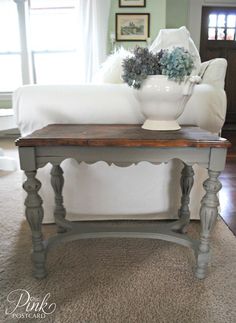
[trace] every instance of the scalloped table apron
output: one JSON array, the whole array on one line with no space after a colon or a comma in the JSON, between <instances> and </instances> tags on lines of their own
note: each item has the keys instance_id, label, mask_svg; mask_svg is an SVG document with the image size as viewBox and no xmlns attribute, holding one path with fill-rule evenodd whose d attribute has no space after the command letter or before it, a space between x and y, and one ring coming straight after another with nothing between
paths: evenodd
<instances>
[{"instance_id":1,"label":"scalloped table apron","mask_svg":"<svg viewBox=\"0 0 236 323\"><path fill-rule=\"evenodd\" d=\"M225 165L227 150L230 145L229 141L195 127L183 127L178 131L153 131L142 129L140 125L67 125L60 124L47 126L25 137L20 138L15 142L19 149L21 169L25 172L26 178L23 187L27 194L25 202L26 209L25 214L32 232L32 238L33 250L32 257L34 269L32 274L37 278L43 278L47 275L46 266L46 257L49 249L58 245L63 242L79 239L84 239L110 237L119 237L160 239L173 242L193 249L196 257L196 264L195 275L200 279L205 277L209 260L210 242L210 235L218 215L219 200L217 194L221 188L221 184L218 178ZM159 164L177 158L184 162L180 182L182 195L178 212L179 221L165 223L158 221L127 221L123 220L109 221L93 221L71 222L66 219L66 210L64 206L62 192L64 183L63 172L60 163L67 158L72 158L79 162L94 163L98 161L104 161L109 165L113 164L124 167L144 161L155 164ZM51 182L55 195L55 208L54 213L55 221L58 227L58 233L47 240L43 239L42 229L43 211L43 202L39 194L41 183L36 177L37 169L46 165L48 163L52 163ZM190 219L189 202L189 195L194 182L193 164L197 164L208 169L209 178L204 181L203 185L206 192L201 202L200 216L201 222L201 232L199 240L194 240L187 236L187 227Z\"/></svg>"}]
</instances>

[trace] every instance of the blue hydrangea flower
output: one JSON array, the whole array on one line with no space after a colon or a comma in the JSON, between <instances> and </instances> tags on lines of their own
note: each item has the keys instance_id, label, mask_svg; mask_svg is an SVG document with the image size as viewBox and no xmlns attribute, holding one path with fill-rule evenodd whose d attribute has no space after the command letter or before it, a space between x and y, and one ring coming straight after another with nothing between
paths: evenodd
<instances>
[{"instance_id":1,"label":"blue hydrangea flower","mask_svg":"<svg viewBox=\"0 0 236 323\"><path fill-rule=\"evenodd\" d=\"M122 64L123 70L122 78L128 85L134 88L139 89L141 86L143 81L150 75L159 75L159 74L168 76L168 79L181 83L185 77L190 75L194 67L194 63L193 56L186 50L182 47L176 47L171 50L162 50L155 54L151 53L147 48L143 48L138 46L134 50L134 56L129 58L124 59Z\"/></svg>"}]
</instances>

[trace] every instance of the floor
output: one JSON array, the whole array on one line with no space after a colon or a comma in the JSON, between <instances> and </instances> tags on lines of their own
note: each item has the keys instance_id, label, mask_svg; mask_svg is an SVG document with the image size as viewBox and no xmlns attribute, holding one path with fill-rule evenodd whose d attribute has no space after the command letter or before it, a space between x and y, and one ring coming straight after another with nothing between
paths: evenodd
<instances>
[{"instance_id":1,"label":"floor","mask_svg":"<svg viewBox=\"0 0 236 323\"><path fill-rule=\"evenodd\" d=\"M231 142L232 146L228 151L226 167L220 178L223 186L220 193L221 213L222 218L234 234L236 236L236 131L223 131L222 137L226 138Z\"/></svg>"},{"instance_id":2,"label":"floor","mask_svg":"<svg viewBox=\"0 0 236 323\"><path fill-rule=\"evenodd\" d=\"M222 137L229 139L232 144L232 148L230 149L227 157L227 161L225 171L221 174L220 179L223 186L220 192L221 216L232 232L236 235L236 131L230 132L222 132ZM17 152L15 148L13 139L0 139L0 147L4 149L7 156L17 158Z\"/></svg>"}]
</instances>

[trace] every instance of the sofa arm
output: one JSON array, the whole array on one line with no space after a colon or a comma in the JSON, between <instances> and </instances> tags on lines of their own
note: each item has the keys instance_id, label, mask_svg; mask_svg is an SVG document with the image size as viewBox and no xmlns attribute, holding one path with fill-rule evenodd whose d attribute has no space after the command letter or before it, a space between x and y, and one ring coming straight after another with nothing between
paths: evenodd
<instances>
[{"instance_id":1,"label":"sofa arm","mask_svg":"<svg viewBox=\"0 0 236 323\"><path fill-rule=\"evenodd\" d=\"M58 123L76 123L80 124L91 123L99 123L112 124L114 123L139 124L143 123L144 118L140 110L139 103L134 94L133 90L124 84L103 84L99 85L89 84L79 85L35 85L23 86L17 89L13 94L13 105L16 122L22 135L26 135L49 124Z\"/></svg>"}]
</instances>

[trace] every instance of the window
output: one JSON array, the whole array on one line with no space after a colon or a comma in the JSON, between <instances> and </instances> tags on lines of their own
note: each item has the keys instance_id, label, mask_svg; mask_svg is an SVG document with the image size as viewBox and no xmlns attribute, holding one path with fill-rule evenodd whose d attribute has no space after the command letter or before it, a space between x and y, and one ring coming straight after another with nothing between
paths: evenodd
<instances>
[{"instance_id":1,"label":"window","mask_svg":"<svg viewBox=\"0 0 236 323\"><path fill-rule=\"evenodd\" d=\"M11 0L1 0L0 3L0 92L11 92L17 87L22 84L21 69L21 65L20 44L18 23L17 10L16 4Z\"/></svg>"},{"instance_id":2,"label":"window","mask_svg":"<svg viewBox=\"0 0 236 323\"><path fill-rule=\"evenodd\" d=\"M0 0L0 92L11 92L21 85L28 83L31 78L33 83L43 84L59 83L74 83L79 81L79 63L78 46L79 42L77 25L78 21L77 15L76 0L35 0L19 1L16 3L12 0Z\"/></svg>"},{"instance_id":3,"label":"window","mask_svg":"<svg viewBox=\"0 0 236 323\"><path fill-rule=\"evenodd\" d=\"M78 29L77 20L78 22L74 0L31 0L30 5L30 40L32 52L33 64L33 74L34 82L42 84L59 83L75 83L78 79L79 73L78 66L79 60L77 48L77 45L79 41L77 34Z\"/></svg>"},{"instance_id":4,"label":"window","mask_svg":"<svg viewBox=\"0 0 236 323\"><path fill-rule=\"evenodd\" d=\"M236 39L236 14L216 13L212 13L209 15L208 28L208 40L218 40L235 41Z\"/></svg>"}]
</instances>

